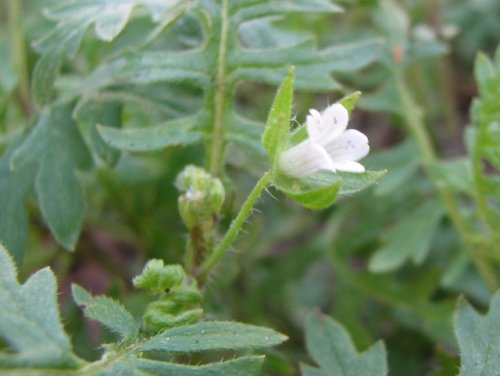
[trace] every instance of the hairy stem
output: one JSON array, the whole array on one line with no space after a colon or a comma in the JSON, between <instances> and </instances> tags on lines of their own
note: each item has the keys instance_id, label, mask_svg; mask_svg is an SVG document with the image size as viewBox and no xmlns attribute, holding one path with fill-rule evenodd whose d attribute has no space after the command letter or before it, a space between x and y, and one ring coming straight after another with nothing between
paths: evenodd
<instances>
[{"instance_id":1,"label":"hairy stem","mask_svg":"<svg viewBox=\"0 0 500 376\"><path fill-rule=\"evenodd\" d=\"M498 277L489 263L484 259L480 253L475 252L474 245L470 239L475 236L470 230L460 211L459 205L454 194L446 188L439 185L435 180L431 174L428 174L433 181L439 197L466 247L473 262L485 283L494 291L500 284ZM403 106L404 119L408 129L416 141L420 152L423 164L426 169L433 163L437 161L436 156L424 123L421 112L410 91L406 84L405 80L400 71L395 70L394 74L397 84L399 93Z\"/></svg>"},{"instance_id":2,"label":"hairy stem","mask_svg":"<svg viewBox=\"0 0 500 376\"><path fill-rule=\"evenodd\" d=\"M199 280L203 283L208 275L221 259L236 237L249 215L256 201L262 192L268 185L271 179L271 172L266 172L255 185L237 215L232 222L228 230L222 240L209 257L205 261L200 268Z\"/></svg>"},{"instance_id":3,"label":"hairy stem","mask_svg":"<svg viewBox=\"0 0 500 376\"><path fill-rule=\"evenodd\" d=\"M217 74L215 78L215 115L208 159L208 171L214 176L218 176L222 163L222 159L224 151L224 117L226 110L227 93L226 82L226 63L228 28L229 21L228 10L228 0L223 0L221 7L221 16L220 35L217 65Z\"/></svg>"}]
</instances>

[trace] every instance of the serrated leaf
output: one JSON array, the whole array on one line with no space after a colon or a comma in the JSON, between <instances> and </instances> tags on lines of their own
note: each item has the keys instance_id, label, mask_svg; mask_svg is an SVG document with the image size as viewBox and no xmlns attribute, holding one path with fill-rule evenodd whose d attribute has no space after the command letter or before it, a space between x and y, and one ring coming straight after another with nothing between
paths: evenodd
<instances>
[{"instance_id":1,"label":"serrated leaf","mask_svg":"<svg viewBox=\"0 0 500 376\"><path fill-rule=\"evenodd\" d=\"M153 21L161 21L162 16L167 10L177 13L167 18L170 22L183 13L187 0L175 0L160 4L154 0L124 0L118 3L112 0L73 0L60 3L49 9L46 13L49 18L57 22L57 26L47 35L35 42L36 48L43 53L35 68L34 75L34 92L36 100L41 104L45 104L51 99L54 82L59 72L64 58L72 58L78 49L85 34L89 27L94 25L95 34L100 40L109 41L114 40L127 24L132 9L140 4L150 7ZM166 26L164 21L162 27Z\"/></svg>"},{"instance_id":2,"label":"serrated leaf","mask_svg":"<svg viewBox=\"0 0 500 376\"><path fill-rule=\"evenodd\" d=\"M98 321L119 335L123 341L130 341L136 339L139 333L139 325L133 317L121 304L110 298L105 296L98 296L94 297L87 291L74 283L72 286L72 294L76 303L84 308L85 315L90 318Z\"/></svg>"},{"instance_id":3,"label":"serrated leaf","mask_svg":"<svg viewBox=\"0 0 500 376\"><path fill-rule=\"evenodd\" d=\"M67 249L73 250L79 235L83 219L84 200L82 188L75 174L76 169L88 168L92 163L91 157L72 118L72 106L64 105L43 112L40 116L35 127L24 141L17 149L11 159L11 164L14 171L21 171L30 168L34 165L38 167L35 180L35 187L37 196L42 214L56 240Z\"/></svg>"},{"instance_id":4,"label":"serrated leaf","mask_svg":"<svg viewBox=\"0 0 500 376\"><path fill-rule=\"evenodd\" d=\"M250 356L223 362L204 365L192 366L162 362L157 362L149 360L138 360L136 365L140 370L152 375L165 375L188 376L218 376L222 375L239 376L258 376L264 360L264 356Z\"/></svg>"},{"instance_id":5,"label":"serrated leaf","mask_svg":"<svg viewBox=\"0 0 500 376\"><path fill-rule=\"evenodd\" d=\"M291 68L279 89L276 95L268 117L265 130L262 139L262 143L267 152L271 171L275 172L277 168L279 153L284 149L287 142L290 125L292 103L293 99L293 89L294 69Z\"/></svg>"},{"instance_id":6,"label":"serrated leaf","mask_svg":"<svg viewBox=\"0 0 500 376\"><path fill-rule=\"evenodd\" d=\"M17 281L17 273L13 261L3 246L0 243L0 335L10 346L14 352L10 354L2 354L0 365L6 362L8 366L74 368L80 364L78 358L72 353L71 344L61 324L56 295L56 281L52 272L47 268L39 271L33 275L21 286Z\"/></svg>"},{"instance_id":7,"label":"serrated leaf","mask_svg":"<svg viewBox=\"0 0 500 376\"><path fill-rule=\"evenodd\" d=\"M476 312L464 299L460 299L454 317L454 324L455 332L460 348L461 359L460 376L495 376L499 374L500 370L500 319L500 293L498 290L492 297L488 313L483 316Z\"/></svg>"},{"instance_id":8,"label":"serrated leaf","mask_svg":"<svg viewBox=\"0 0 500 376\"><path fill-rule=\"evenodd\" d=\"M271 329L234 322L223 322L211 321L180 327L164 331L146 341L137 348L136 351L145 351L160 350L174 352L196 352L210 350L236 350L267 347L278 345L287 339L287 337Z\"/></svg>"},{"instance_id":9,"label":"serrated leaf","mask_svg":"<svg viewBox=\"0 0 500 376\"><path fill-rule=\"evenodd\" d=\"M105 142L118 149L132 151L141 151L139 152L158 150L167 147L179 145L187 145L203 141L203 133L193 129L201 120L201 116L195 117L178 119L166 122L158 126L142 128L137 128L119 129L108 127L98 126L99 133Z\"/></svg>"},{"instance_id":10,"label":"serrated leaf","mask_svg":"<svg viewBox=\"0 0 500 376\"><path fill-rule=\"evenodd\" d=\"M352 376L383 376L388 374L385 345L382 342L377 343L361 354L356 350L348 333L341 325L331 318L318 313L312 313L307 317L306 326L306 346L310 355L319 366L319 369L314 369L309 366L302 366L303 375L310 376L329 376L333 375Z\"/></svg>"},{"instance_id":11,"label":"serrated leaf","mask_svg":"<svg viewBox=\"0 0 500 376\"><path fill-rule=\"evenodd\" d=\"M394 270L398 268L410 259L416 264L421 264L425 259L429 251L434 232L440 220L445 213L442 207L437 201L429 201L400 221L383 235L384 244L374 255L370 260L369 267L372 272L386 272Z\"/></svg>"}]
</instances>

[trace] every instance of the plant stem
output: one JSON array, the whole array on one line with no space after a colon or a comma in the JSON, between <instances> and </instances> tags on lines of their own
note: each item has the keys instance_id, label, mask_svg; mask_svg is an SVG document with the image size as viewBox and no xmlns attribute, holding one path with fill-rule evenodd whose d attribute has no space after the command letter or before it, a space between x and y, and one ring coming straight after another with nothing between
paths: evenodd
<instances>
[{"instance_id":1,"label":"plant stem","mask_svg":"<svg viewBox=\"0 0 500 376\"><path fill-rule=\"evenodd\" d=\"M209 273L213 269L223 256L234 240L248 217L257 199L270 182L271 178L271 172L266 172L258 181L250 193L237 215L232 222L228 230L222 240L212 253L203 263L200 268L199 281L204 282Z\"/></svg>"},{"instance_id":2,"label":"plant stem","mask_svg":"<svg viewBox=\"0 0 500 376\"><path fill-rule=\"evenodd\" d=\"M29 72L27 60L23 28L21 19L22 15L22 0L10 0L7 2L8 12L8 28L10 39L11 58L12 65L17 71L19 82L19 96L24 113L29 117L31 110Z\"/></svg>"},{"instance_id":3,"label":"plant stem","mask_svg":"<svg viewBox=\"0 0 500 376\"><path fill-rule=\"evenodd\" d=\"M458 232L468 251L471 258L483 280L493 292L500 284L498 277L489 263L479 253L474 250L474 245L470 240L473 236L460 212L460 209L457 201L455 195L446 188L437 184L432 174L428 174L433 181L439 197L447 211L450 218ZM413 98L402 74L399 70L394 70L394 76L397 83L398 90L402 103L405 122L409 130L415 139L419 148L424 168L428 169L430 165L437 161L436 156L423 120L421 111Z\"/></svg>"},{"instance_id":4,"label":"plant stem","mask_svg":"<svg viewBox=\"0 0 500 376\"><path fill-rule=\"evenodd\" d=\"M221 24L217 66L217 74L215 80L215 115L213 128L210 145L208 165L208 169L212 176L218 176L222 161L224 144L223 140L224 134L223 130L224 124L224 116L226 111L227 91L225 82L226 78L226 55L229 19L228 18L228 0L223 0L221 7Z\"/></svg>"}]
</instances>

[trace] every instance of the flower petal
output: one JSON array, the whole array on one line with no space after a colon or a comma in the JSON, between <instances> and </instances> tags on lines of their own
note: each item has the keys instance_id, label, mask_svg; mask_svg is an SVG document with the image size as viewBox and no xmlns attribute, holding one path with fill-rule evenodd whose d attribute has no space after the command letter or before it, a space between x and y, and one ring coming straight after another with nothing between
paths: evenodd
<instances>
[{"instance_id":1,"label":"flower petal","mask_svg":"<svg viewBox=\"0 0 500 376\"><path fill-rule=\"evenodd\" d=\"M367 155L370 149L368 142L368 138L362 133L353 129L349 129L333 140L328 143L325 147L326 150L334 162L358 161Z\"/></svg>"},{"instance_id":2,"label":"flower petal","mask_svg":"<svg viewBox=\"0 0 500 376\"><path fill-rule=\"evenodd\" d=\"M328 170L335 171L332 160L324 148L318 144L309 139L308 139L283 152L280 158L280 168L286 175L299 178L310 175L320 170Z\"/></svg>"},{"instance_id":3,"label":"flower petal","mask_svg":"<svg viewBox=\"0 0 500 376\"><path fill-rule=\"evenodd\" d=\"M328 142L335 138L343 132L347 127L349 119L349 114L347 110L343 105L339 103L335 103L324 110L322 114L322 123L321 128L328 131L323 132L323 136L327 139L322 142Z\"/></svg>"},{"instance_id":4,"label":"flower petal","mask_svg":"<svg viewBox=\"0 0 500 376\"><path fill-rule=\"evenodd\" d=\"M335 169L341 171L349 172L358 173L364 172L365 170L364 166L357 162L352 161L338 162L334 161L333 164Z\"/></svg>"},{"instance_id":5,"label":"flower petal","mask_svg":"<svg viewBox=\"0 0 500 376\"><path fill-rule=\"evenodd\" d=\"M323 127L323 120L321 115L318 111L314 109L310 109L308 114L306 118L306 125L309 138L316 142L322 138L325 131Z\"/></svg>"}]
</instances>

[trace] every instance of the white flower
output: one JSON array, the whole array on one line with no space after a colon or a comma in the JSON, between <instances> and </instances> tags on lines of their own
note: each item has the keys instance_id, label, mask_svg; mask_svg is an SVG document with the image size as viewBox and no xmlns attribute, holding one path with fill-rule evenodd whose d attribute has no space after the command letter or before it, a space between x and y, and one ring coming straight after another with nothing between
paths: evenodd
<instances>
[{"instance_id":1,"label":"white flower","mask_svg":"<svg viewBox=\"0 0 500 376\"><path fill-rule=\"evenodd\" d=\"M353 129L346 130L349 118L348 110L341 103L335 103L327 108L321 113L314 109L310 110L306 120L306 126L308 138L284 152L280 157L280 169L287 175L300 178L310 175L320 170L356 172L365 172L364 166L357 162L368 154L369 150L368 139L363 133Z\"/></svg>"}]
</instances>

